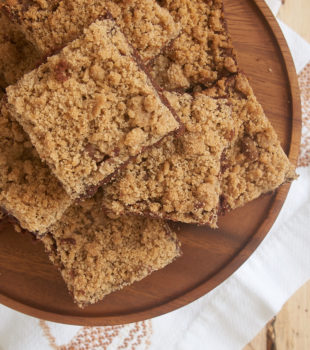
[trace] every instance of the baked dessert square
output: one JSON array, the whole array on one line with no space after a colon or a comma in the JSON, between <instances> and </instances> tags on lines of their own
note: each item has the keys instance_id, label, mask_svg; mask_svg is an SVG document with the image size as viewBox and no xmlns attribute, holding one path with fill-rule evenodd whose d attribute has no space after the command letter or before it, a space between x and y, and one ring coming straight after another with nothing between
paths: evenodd
<instances>
[{"instance_id":1,"label":"baked dessert square","mask_svg":"<svg viewBox=\"0 0 310 350\"><path fill-rule=\"evenodd\" d=\"M120 214L129 212L141 215L149 215L187 223L204 224L216 227L218 215L244 205L265 193L273 191L281 185L296 178L295 168L290 162L282 148L275 131L256 98L246 77L241 73L220 79L214 86L193 95L173 93L166 93L168 98L178 113L187 131L178 139L168 138L161 147L150 149L139 156L136 163L130 164L119 178L104 188L105 193L103 201L106 211ZM213 144L217 145L216 152L208 152L207 148L202 152L201 141L192 125L196 122L199 127L203 126L203 115L208 115L207 100L203 104L204 96L212 97L211 103L224 104L225 108L217 109L217 113L209 109L210 117L206 119L207 134L202 132L207 146L211 139ZM229 105L231 114L227 112ZM190 159L187 151L190 150ZM194 149L199 151L196 155Z\"/></svg>"},{"instance_id":2,"label":"baked dessert square","mask_svg":"<svg viewBox=\"0 0 310 350\"><path fill-rule=\"evenodd\" d=\"M26 40L24 35L19 30L16 25L11 23L0 11L0 94L3 95L5 87L15 83L24 73L33 69L39 59L39 55L31 43Z\"/></svg>"},{"instance_id":3,"label":"baked dessert square","mask_svg":"<svg viewBox=\"0 0 310 350\"><path fill-rule=\"evenodd\" d=\"M152 84L137 55L113 20L103 19L98 20L85 30L84 35L71 43L57 54L48 58L46 63L26 75L15 85L7 88L8 100L13 117L21 124L30 137L42 160L46 161L71 197L76 198L93 194L100 185L109 181L115 172L146 148L155 144L167 135L179 129L180 125L172 108Z\"/></svg>"},{"instance_id":4,"label":"baked dessert square","mask_svg":"<svg viewBox=\"0 0 310 350\"><path fill-rule=\"evenodd\" d=\"M71 205L72 201L63 188L61 184L51 172L48 166L41 161L38 154L20 125L11 117L4 98L0 103L0 208L17 221L22 228L38 235L46 233L51 225L55 224L61 217L67 208Z\"/></svg>"},{"instance_id":5,"label":"baked dessert square","mask_svg":"<svg viewBox=\"0 0 310 350\"><path fill-rule=\"evenodd\" d=\"M225 150L233 141L235 133L233 119L231 115L231 107L226 99L214 99L197 92L194 96L188 94L166 93L166 96L178 114L185 127L185 131L183 135L177 138L169 137L157 147L152 148L144 152L122 172L119 178L104 187L103 205L108 212L112 212L119 215L127 212L163 218L171 220L216 227L221 193L221 160Z\"/></svg>"},{"instance_id":6,"label":"baked dessert square","mask_svg":"<svg viewBox=\"0 0 310 350\"><path fill-rule=\"evenodd\" d=\"M294 167L290 162L282 148L277 135L270 121L265 115L262 107L256 98L250 85L248 80L244 74L238 74L228 78L224 78L218 82L214 87L202 92L212 97L224 97L228 99L232 107L232 114L236 128L236 136L235 141L226 150L222 158L221 203L221 211L223 213L241 206L257 198L261 195L273 191L283 183L290 182L297 178Z\"/></svg>"},{"instance_id":7,"label":"baked dessert square","mask_svg":"<svg viewBox=\"0 0 310 350\"><path fill-rule=\"evenodd\" d=\"M180 245L177 237L163 221L152 219L128 216L116 219L112 219L104 215L101 208L101 195L99 190L95 198L89 199L77 206L73 206L66 212L61 220L42 240L52 262L58 267L65 282L76 303L81 307L101 300L108 294L142 279L151 273L166 266L181 254Z\"/></svg>"},{"instance_id":8,"label":"baked dessert square","mask_svg":"<svg viewBox=\"0 0 310 350\"><path fill-rule=\"evenodd\" d=\"M154 56L160 53L161 49L179 34L180 26L174 22L172 17L167 10L160 7L155 0L53 0L45 1L35 0L31 1L25 0L14 1L10 0L5 0L3 9L13 22L18 24L27 37L29 41L33 42L42 55L49 55L57 49L61 48L81 35L84 29L100 17L106 15L108 10L110 12L130 42L138 51L143 60L146 62Z\"/></svg>"},{"instance_id":9,"label":"baked dessert square","mask_svg":"<svg viewBox=\"0 0 310 350\"><path fill-rule=\"evenodd\" d=\"M223 8L223 0L162 0L158 2L170 12L174 20L182 25L182 30L180 34L160 55L150 62L149 67L152 75L159 85L167 90L175 90L190 91L198 85L209 87L220 78L237 72L238 69L232 43L229 35L224 17Z\"/></svg>"}]
</instances>

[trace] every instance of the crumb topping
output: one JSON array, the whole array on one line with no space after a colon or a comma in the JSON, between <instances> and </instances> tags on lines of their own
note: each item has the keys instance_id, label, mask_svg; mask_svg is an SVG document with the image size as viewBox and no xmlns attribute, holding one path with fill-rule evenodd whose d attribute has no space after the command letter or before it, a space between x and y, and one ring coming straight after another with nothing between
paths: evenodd
<instances>
[{"instance_id":1,"label":"crumb topping","mask_svg":"<svg viewBox=\"0 0 310 350\"><path fill-rule=\"evenodd\" d=\"M135 163L130 164L112 184L104 187L104 206L106 210L119 214L127 211L142 215L149 215L189 223L208 224L216 228L220 194L220 185L221 157L224 150L231 143L231 134L234 134L234 126L230 107L225 99L214 99L198 93L193 97L188 94L166 93L166 96L180 117L182 122L185 126L185 134L178 138L168 137L163 143L144 152L140 155Z\"/></svg>"},{"instance_id":2,"label":"crumb topping","mask_svg":"<svg viewBox=\"0 0 310 350\"><path fill-rule=\"evenodd\" d=\"M108 10L110 12L130 42L138 51L144 61L147 61L159 53L164 46L177 36L180 30L180 26L175 23L167 10L162 8L153 0L65 0L55 0L51 1L33 0L21 0L17 1L5 0L5 10L14 22L18 23L20 27L30 41L35 43L38 48L44 55L48 54L70 42L78 37L83 33L83 29L87 27L97 19L106 15Z\"/></svg>"},{"instance_id":3,"label":"crumb topping","mask_svg":"<svg viewBox=\"0 0 310 350\"><path fill-rule=\"evenodd\" d=\"M39 58L38 52L35 49L29 42L27 42L23 34L18 29L16 25L11 23L0 11L0 98L2 97L3 93L2 89L9 85L13 84L26 72L30 71L35 65Z\"/></svg>"},{"instance_id":4,"label":"crumb topping","mask_svg":"<svg viewBox=\"0 0 310 350\"><path fill-rule=\"evenodd\" d=\"M168 227L164 222L158 220L128 216L112 219L104 215L101 208L102 195L99 191L95 198L86 201L77 206L72 206L65 214L59 223L51 229L51 233L43 238L43 242L52 262L57 265L75 301L80 307L102 300L104 296L142 279L152 272L162 268L171 262L180 255L180 245L175 234Z\"/></svg>"},{"instance_id":5,"label":"crumb topping","mask_svg":"<svg viewBox=\"0 0 310 350\"><path fill-rule=\"evenodd\" d=\"M0 101L0 165L1 169L0 176L0 206L8 213L16 218L21 226L28 231L43 234L47 231L50 226L60 219L65 210L69 207L72 202L57 179L52 175L48 166L41 162L39 156L29 140L29 138L18 123L12 119L4 100Z\"/></svg>"},{"instance_id":6,"label":"crumb topping","mask_svg":"<svg viewBox=\"0 0 310 350\"><path fill-rule=\"evenodd\" d=\"M211 85L223 76L237 72L237 65L230 37L227 30L223 14L223 0L161 0L161 5L169 11L175 21L181 24L182 28L181 34L153 61L149 64L153 76L160 86L168 90L184 90L189 89L201 84L207 87Z\"/></svg>"},{"instance_id":7,"label":"crumb topping","mask_svg":"<svg viewBox=\"0 0 310 350\"><path fill-rule=\"evenodd\" d=\"M62 182L66 190L73 198L86 194L89 187L98 185L132 157L140 153L143 149L156 143L169 133L179 128L179 124L168 107L164 105L159 95L142 69L134 58L134 53L113 20L100 20L90 26L81 38L76 40L66 47L58 54L49 58L46 63L25 76L15 85L7 89L8 99L13 116L22 124L43 160L47 161L54 173Z\"/></svg>"},{"instance_id":8,"label":"crumb topping","mask_svg":"<svg viewBox=\"0 0 310 350\"><path fill-rule=\"evenodd\" d=\"M296 177L295 169L287 157L282 148L277 135L270 122L264 113L262 107L257 100L247 79L242 73L238 75L220 80L214 87L203 92L210 96L226 96L230 101L232 108L232 114L237 132L236 139L226 151L223 157L222 168L222 208L224 212L241 206L263 194L274 190L282 184L294 180Z\"/></svg>"}]
</instances>

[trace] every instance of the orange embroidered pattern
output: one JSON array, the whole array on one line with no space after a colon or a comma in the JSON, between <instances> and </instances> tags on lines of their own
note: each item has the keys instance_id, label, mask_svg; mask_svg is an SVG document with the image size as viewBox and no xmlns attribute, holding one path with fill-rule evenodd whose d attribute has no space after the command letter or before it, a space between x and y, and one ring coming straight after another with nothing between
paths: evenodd
<instances>
[{"instance_id":1,"label":"orange embroidered pattern","mask_svg":"<svg viewBox=\"0 0 310 350\"><path fill-rule=\"evenodd\" d=\"M58 350L134 350L142 349L147 350L150 345L150 338L152 334L152 325L151 321L145 321L122 326L94 327L81 327L76 336L67 344L57 345L57 341L53 335L50 327L48 323L40 319L40 326L46 339L47 339L51 349Z\"/></svg>"},{"instance_id":2,"label":"orange embroidered pattern","mask_svg":"<svg viewBox=\"0 0 310 350\"><path fill-rule=\"evenodd\" d=\"M310 61L308 64L299 75L299 81L301 96L302 112L303 118L302 135L300 155L298 166L305 167L310 165Z\"/></svg>"}]
</instances>

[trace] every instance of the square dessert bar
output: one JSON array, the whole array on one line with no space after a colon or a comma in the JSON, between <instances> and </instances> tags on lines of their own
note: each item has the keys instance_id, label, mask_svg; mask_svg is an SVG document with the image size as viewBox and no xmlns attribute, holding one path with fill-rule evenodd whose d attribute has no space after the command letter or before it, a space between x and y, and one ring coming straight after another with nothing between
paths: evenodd
<instances>
[{"instance_id":1,"label":"square dessert bar","mask_svg":"<svg viewBox=\"0 0 310 350\"><path fill-rule=\"evenodd\" d=\"M178 138L169 137L160 145L144 152L133 162L126 167L119 178L104 187L103 205L106 211L121 214L126 212L163 218L178 221L216 227L221 191L220 181L221 173L221 160L223 152L233 140L235 134L233 120L231 114L231 108L226 99L213 99L197 92L194 96L188 94L166 93L168 99L178 114L185 127L185 133Z\"/></svg>"},{"instance_id":2,"label":"square dessert bar","mask_svg":"<svg viewBox=\"0 0 310 350\"><path fill-rule=\"evenodd\" d=\"M224 18L223 9L223 0L160 0L160 4L169 11L175 21L182 25L182 30L180 35L155 59L150 64L150 70L154 78L160 86L168 90L186 90L191 89L197 85L202 85L207 88L222 77L237 72L237 66L232 44Z\"/></svg>"},{"instance_id":3,"label":"square dessert bar","mask_svg":"<svg viewBox=\"0 0 310 350\"><path fill-rule=\"evenodd\" d=\"M220 80L213 88L204 91L205 94L215 97L221 96L226 98L230 101L232 108L232 114L237 132L235 141L226 149L222 164L222 177L221 186L222 190L221 207L223 213L230 210L241 206L263 194L274 190L282 184L296 179L295 168L290 162L283 150L276 133L267 117L265 115L262 107L257 100L247 79L243 74L238 74L234 76Z\"/></svg>"},{"instance_id":4,"label":"square dessert bar","mask_svg":"<svg viewBox=\"0 0 310 350\"><path fill-rule=\"evenodd\" d=\"M23 34L19 30L16 25L11 23L0 11L0 95L7 86L15 83L24 73L33 69L39 58L38 52L35 49L31 43L27 42Z\"/></svg>"},{"instance_id":5,"label":"square dessert bar","mask_svg":"<svg viewBox=\"0 0 310 350\"><path fill-rule=\"evenodd\" d=\"M128 216L116 219L112 219L102 214L100 190L95 198L89 199L77 206L72 206L64 215L60 222L42 240L51 260L59 269L66 284L76 303L81 307L101 300L108 294L142 279L151 273L166 266L181 254L180 245L176 236L163 221L158 220Z\"/></svg>"},{"instance_id":6,"label":"square dessert bar","mask_svg":"<svg viewBox=\"0 0 310 350\"><path fill-rule=\"evenodd\" d=\"M30 41L33 42L43 55L48 55L80 36L85 28L95 21L98 17L106 15L108 9L130 42L138 51L140 55L145 62L154 56L160 53L162 47L166 45L180 33L180 26L175 23L168 11L160 7L155 0L55 0L44 1L36 0L31 1L27 0L5 0L3 10L13 22L17 23Z\"/></svg>"},{"instance_id":7,"label":"square dessert bar","mask_svg":"<svg viewBox=\"0 0 310 350\"><path fill-rule=\"evenodd\" d=\"M136 156L144 149L159 142L166 135L179 129L180 125L174 112L169 104L153 86L134 50L128 43L113 19L98 20L89 27L80 38L71 43L59 53L47 59L47 63L43 64L37 69L27 74L15 85L7 88L8 101L13 115L21 124L30 137L41 158L46 161L72 198L90 195L103 183L108 181L118 169L128 163L131 158Z\"/></svg>"},{"instance_id":8,"label":"square dessert bar","mask_svg":"<svg viewBox=\"0 0 310 350\"><path fill-rule=\"evenodd\" d=\"M62 215L72 202L60 183L52 173L47 165L41 162L40 158L23 129L11 116L3 99L0 103L0 206L3 210L17 221L22 228L34 233L41 235L47 232L49 227L60 219Z\"/></svg>"}]
</instances>

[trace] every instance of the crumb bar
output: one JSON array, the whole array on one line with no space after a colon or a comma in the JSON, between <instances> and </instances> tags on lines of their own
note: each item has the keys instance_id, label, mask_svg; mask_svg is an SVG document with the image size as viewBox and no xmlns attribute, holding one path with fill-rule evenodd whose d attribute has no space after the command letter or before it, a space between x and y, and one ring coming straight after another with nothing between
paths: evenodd
<instances>
[{"instance_id":1,"label":"crumb bar","mask_svg":"<svg viewBox=\"0 0 310 350\"><path fill-rule=\"evenodd\" d=\"M170 12L174 20L182 25L182 30L180 35L155 59L150 64L150 70L154 78L160 86L168 90L186 90L191 89L197 85L202 85L207 88L222 77L237 72L237 65L230 37L224 20L223 7L223 0L161 0L160 4Z\"/></svg>"},{"instance_id":2,"label":"crumb bar","mask_svg":"<svg viewBox=\"0 0 310 350\"><path fill-rule=\"evenodd\" d=\"M166 45L179 34L180 26L175 23L168 11L160 7L155 0L53 0L46 1L36 0L31 1L27 0L11 1L13 0L5 0L4 9L13 22L17 23L31 42L33 42L43 55L48 55L56 49L64 46L81 35L84 28L88 26L101 16L104 16L109 11L116 20L117 23L125 34L130 42L138 51L140 55L145 62L154 56L160 53L162 47Z\"/></svg>"},{"instance_id":3,"label":"crumb bar","mask_svg":"<svg viewBox=\"0 0 310 350\"><path fill-rule=\"evenodd\" d=\"M14 84L24 73L33 69L39 58L38 52L35 49L31 43L27 42L23 34L18 29L15 24L13 24L0 12L0 94L3 94L4 88L9 85Z\"/></svg>"},{"instance_id":4,"label":"crumb bar","mask_svg":"<svg viewBox=\"0 0 310 350\"><path fill-rule=\"evenodd\" d=\"M223 213L241 206L263 194L274 190L282 184L296 179L295 167L290 162L283 150L279 141L276 133L267 117L265 115L262 107L257 100L247 79L243 74L238 74L234 76L220 80L214 87L203 92L209 96L218 97L220 96L228 98L232 106L234 123L237 129L236 139L226 151L222 163L222 192L221 205Z\"/></svg>"},{"instance_id":5,"label":"crumb bar","mask_svg":"<svg viewBox=\"0 0 310 350\"><path fill-rule=\"evenodd\" d=\"M113 20L106 19L97 21L84 31L84 35L67 46L58 54L48 58L46 63L26 75L15 85L7 88L8 101L13 115L21 124L30 137L41 158L46 161L72 198L93 194L100 184L107 182L116 171L144 149L159 142L166 135L179 129L180 125L174 112L169 104L157 91L140 64L137 56Z\"/></svg>"},{"instance_id":6,"label":"crumb bar","mask_svg":"<svg viewBox=\"0 0 310 350\"><path fill-rule=\"evenodd\" d=\"M42 163L36 151L32 145L27 135L18 123L12 119L6 105L3 99L0 104L0 206L4 211L17 220L21 227L31 232L41 235L45 233L51 225L60 219L62 215L71 203L71 199L66 193L59 181L52 175L48 166Z\"/></svg>"},{"instance_id":7,"label":"crumb bar","mask_svg":"<svg viewBox=\"0 0 310 350\"><path fill-rule=\"evenodd\" d=\"M142 215L148 215L178 221L216 227L221 190L220 185L221 158L224 151L233 141L235 133L231 110L227 100L210 98L197 92L194 97L188 94L166 93L168 99L178 114L185 127L184 135L177 138L169 137L158 147L154 147L141 154L136 161L128 165L119 178L112 183L104 187L104 193L103 203L105 209L119 215L127 211Z\"/></svg>"},{"instance_id":8,"label":"crumb bar","mask_svg":"<svg viewBox=\"0 0 310 350\"><path fill-rule=\"evenodd\" d=\"M109 218L102 213L100 189L95 198L83 202L78 206L72 206L64 215L60 222L42 240L52 262L58 267L67 286L75 301L80 307L100 301L108 294L142 279L151 273L166 266L181 254L180 245L175 235L163 221L151 219L127 216L116 219Z\"/></svg>"}]
</instances>

